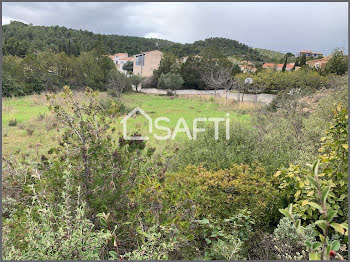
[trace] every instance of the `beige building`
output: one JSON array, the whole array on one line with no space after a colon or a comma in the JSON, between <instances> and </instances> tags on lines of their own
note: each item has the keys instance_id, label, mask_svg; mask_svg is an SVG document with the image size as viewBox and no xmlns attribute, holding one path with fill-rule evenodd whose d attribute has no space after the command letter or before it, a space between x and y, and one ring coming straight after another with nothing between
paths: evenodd
<instances>
[{"instance_id":1,"label":"beige building","mask_svg":"<svg viewBox=\"0 0 350 262\"><path fill-rule=\"evenodd\" d=\"M326 57L319 59L307 61L306 64L311 67L318 69L324 69L326 65L327 61L328 62L330 58L330 56L326 56Z\"/></svg>"},{"instance_id":2,"label":"beige building","mask_svg":"<svg viewBox=\"0 0 350 262\"><path fill-rule=\"evenodd\" d=\"M313 52L309 50L301 50L299 54L299 56L301 56L305 54L306 57L310 57L319 58L323 56L323 54L319 52Z\"/></svg>"},{"instance_id":3,"label":"beige building","mask_svg":"<svg viewBox=\"0 0 350 262\"><path fill-rule=\"evenodd\" d=\"M153 76L153 71L158 68L159 64L160 64L161 58L163 53L162 52L158 50L153 50L155 51L151 51L135 55L134 65L133 66L133 71L134 75L139 75L143 77L148 77Z\"/></svg>"}]
</instances>

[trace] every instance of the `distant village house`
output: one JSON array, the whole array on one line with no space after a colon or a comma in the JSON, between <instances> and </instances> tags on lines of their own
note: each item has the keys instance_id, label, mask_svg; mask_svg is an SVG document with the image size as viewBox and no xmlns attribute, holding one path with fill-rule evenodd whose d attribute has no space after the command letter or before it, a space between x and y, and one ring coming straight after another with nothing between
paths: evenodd
<instances>
[{"instance_id":1,"label":"distant village house","mask_svg":"<svg viewBox=\"0 0 350 262\"><path fill-rule=\"evenodd\" d=\"M119 71L123 72L123 73L127 74L127 71L123 69L123 65L127 62L129 61L134 62L135 58L136 57L122 57L124 58L120 58L118 62L118 64L119 68L118 66Z\"/></svg>"},{"instance_id":2,"label":"distant village house","mask_svg":"<svg viewBox=\"0 0 350 262\"><path fill-rule=\"evenodd\" d=\"M283 64L266 63L261 66L266 69L272 69L277 71L281 71L283 67ZM287 64L286 67L285 71L290 71L294 66L294 64ZM298 67L294 68L297 70L300 68Z\"/></svg>"},{"instance_id":3,"label":"distant village house","mask_svg":"<svg viewBox=\"0 0 350 262\"><path fill-rule=\"evenodd\" d=\"M304 50L300 51L300 56L304 55L305 53L306 57L309 57L318 58L323 56L323 54L318 52L314 52L307 50Z\"/></svg>"},{"instance_id":4,"label":"distant village house","mask_svg":"<svg viewBox=\"0 0 350 262\"><path fill-rule=\"evenodd\" d=\"M243 73L254 73L258 70L256 68L248 65L239 65L240 69Z\"/></svg>"},{"instance_id":5,"label":"distant village house","mask_svg":"<svg viewBox=\"0 0 350 262\"><path fill-rule=\"evenodd\" d=\"M126 74L128 72L125 70L123 70L123 65L128 61L132 61L136 58L132 57L128 57L128 53L119 53L109 56L113 61L116 66L117 69L121 72Z\"/></svg>"},{"instance_id":6,"label":"distant village house","mask_svg":"<svg viewBox=\"0 0 350 262\"><path fill-rule=\"evenodd\" d=\"M309 66L317 69L324 69L327 62L329 61L330 57L331 56L327 56L325 57L320 59L312 60L311 60L305 63Z\"/></svg>"},{"instance_id":7,"label":"distant village house","mask_svg":"<svg viewBox=\"0 0 350 262\"><path fill-rule=\"evenodd\" d=\"M155 51L151 51L135 55L134 58L135 58L133 67L133 71L134 75L139 75L143 77L149 77L153 76L153 71L158 68L159 65L163 54L162 52L158 50L153 50Z\"/></svg>"}]
</instances>

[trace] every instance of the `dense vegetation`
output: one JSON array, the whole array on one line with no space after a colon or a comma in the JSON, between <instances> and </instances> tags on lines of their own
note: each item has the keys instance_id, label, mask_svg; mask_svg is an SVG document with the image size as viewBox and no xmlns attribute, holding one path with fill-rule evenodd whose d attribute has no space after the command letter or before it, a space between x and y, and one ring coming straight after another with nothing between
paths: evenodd
<instances>
[{"instance_id":1,"label":"dense vegetation","mask_svg":"<svg viewBox=\"0 0 350 262\"><path fill-rule=\"evenodd\" d=\"M154 72L154 76L143 81L135 78L125 85L127 81L121 76L116 77L117 73L112 61L107 57L107 53L126 52L130 55L142 51L153 50L153 44L159 39L150 39L112 35L97 35L86 31L69 29L56 26L48 27L27 25L20 22L13 22L8 25L3 26L3 84L2 88L4 96L20 96L47 91L60 90L64 85L68 85L73 89L79 89L87 87L97 90L106 91L111 82L121 90L127 91L131 89L131 83L136 85L142 81L144 87L158 87L158 80L162 74L172 73L180 76L183 81L181 88L188 89L216 89L236 90L240 92L259 92L276 93L282 91L288 92L293 89L300 89L304 92L312 92L326 85L326 76L330 74L342 75L347 72L347 57L337 49L333 54L325 69L319 70L308 70L305 57L297 58L301 70L291 72L264 70L260 67L254 74L239 74L241 70L236 62L232 62L231 56L260 63L269 59L276 60L278 54L264 50L256 50L236 41L222 38L212 38L190 44L177 44L166 41L161 42L160 49L165 52L158 68ZM244 79L248 76L254 79L254 84L249 86L244 84ZM292 54L288 53L282 59L286 63L291 58ZM125 69L131 74L132 64L125 64ZM178 57L188 56L185 62L180 62ZM175 86L169 82L168 86Z\"/></svg>"},{"instance_id":2,"label":"dense vegetation","mask_svg":"<svg viewBox=\"0 0 350 262\"><path fill-rule=\"evenodd\" d=\"M190 259L282 259L347 258L347 179L347 159L348 155L347 138L347 76L329 78L329 88L309 95L298 93L278 99L273 106L265 107L254 113L251 125L243 124L239 121L232 121L230 141L225 139L224 126L219 126L219 139L214 140L212 127L195 140L158 151L144 141L126 141L116 133L114 128L117 117L125 114L125 108L119 98L101 98L89 88L81 102L77 100L67 86L62 93L48 96L51 110L64 133L60 139L60 143L35 159L25 155L4 159L4 205L3 250L4 258L12 259ZM312 169L307 164L318 160Z\"/></svg>"},{"instance_id":3,"label":"dense vegetation","mask_svg":"<svg viewBox=\"0 0 350 262\"><path fill-rule=\"evenodd\" d=\"M301 59L302 66L300 70L288 72L259 69L256 73L241 73L239 67L227 57L240 56L258 61L263 56L252 49L233 40L214 38L185 45L164 42L164 55L158 68L147 84L141 77L119 73L106 52L126 51L131 54L142 48L150 48L155 38L135 46L131 44L144 39L100 35L57 27L38 27L15 22L4 27L3 96L21 96L45 91L51 116L40 114L35 121L44 121L48 132L57 132L57 140L48 151L22 155L19 149L3 157L3 254L5 259L85 260L89 259L136 260L172 260L303 259L347 259L348 237L348 187L348 99L347 58L336 50L324 70L307 69L305 57ZM235 90L244 93L277 92L276 98L271 104L250 110L249 121L240 121L239 114L245 114L244 109L231 112L238 117L229 124L230 138L226 138L226 125L206 126L196 140L159 141L125 140L118 128L119 120L130 111L122 95L141 83L167 90L173 96L179 88ZM189 115L205 114L208 104L200 104L201 108L179 102L178 106ZM169 103L163 103L157 113L151 95L147 103L151 116L158 116L169 110ZM145 123L135 114L130 121L134 121L133 136L142 136L141 128ZM17 119L7 119L7 126L22 129L31 138L34 133L33 129L18 125ZM75 89L85 89L84 97L75 96ZM178 56L191 54L184 63L180 63ZM177 101L177 97L162 97L162 101ZM244 82L247 77L253 78L253 85ZM225 110L231 110L232 105L226 101ZM111 49L120 40L118 50ZM221 115L216 106L211 111Z\"/></svg>"},{"instance_id":4,"label":"dense vegetation","mask_svg":"<svg viewBox=\"0 0 350 262\"><path fill-rule=\"evenodd\" d=\"M150 39L141 37L95 34L85 30L78 30L57 26L38 26L28 25L21 22L13 21L11 23L2 27L2 49L4 55L14 55L22 57L29 53L37 53L43 51L64 52L68 55L72 55L77 56L81 53L91 51L98 42L102 43L107 53L112 54L120 52L126 52L130 55L153 50L158 48L163 51L172 53L178 57L184 57L193 54L200 54L205 47L215 45L222 49L226 56L230 56L235 55L248 60L261 62L273 57L264 54L235 40L220 38L210 38L192 43L188 44L182 44L160 39Z\"/></svg>"},{"instance_id":5,"label":"dense vegetation","mask_svg":"<svg viewBox=\"0 0 350 262\"><path fill-rule=\"evenodd\" d=\"M82 53L90 51L93 49L97 42L103 43L103 46L107 53L112 54L120 52L126 52L132 55L146 51L154 50L157 42L163 47L174 44L171 42L166 40L156 39L150 39L139 37L95 34L85 30L78 30L57 26L37 26L29 25L15 21L14 21L9 24L2 27L3 33L2 42L3 54L8 55L24 56L28 53L37 53L43 51L52 51L56 53L64 52L68 55L73 55L77 56Z\"/></svg>"}]
</instances>

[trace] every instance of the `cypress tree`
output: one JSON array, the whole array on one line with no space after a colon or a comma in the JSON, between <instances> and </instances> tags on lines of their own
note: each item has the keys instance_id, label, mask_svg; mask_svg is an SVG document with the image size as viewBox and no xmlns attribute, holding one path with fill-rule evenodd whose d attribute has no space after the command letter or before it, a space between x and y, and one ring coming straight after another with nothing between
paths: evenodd
<instances>
[{"instance_id":1,"label":"cypress tree","mask_svg":"<svg viewBox=\"0 0 350 262\"><path fill-rule=\"evenodd\" d=\"M298 58L296 58L296 60L294 64L292 69L291 70L291 71L295 71L296 66L299 66Z\"/></svg>"},{"instance_id":2,"label":"cypress tree","mask_svg":"<svg viewBox=\"0 0 350 262\"><path fill-rule=\"evenodd\" d=\"M282 69L282 72L285 72L288 59L288 57L286 54L284 62Z\"/></svg>"},{"instance_id":3,"label":"cypress tree","mask_svg":"<svg viewBox=\"0 0 350 262\"><path fill-rule=\"evenodd\" d=\"M306 56L304 53L301 58L301 60L299 64L299 66L305 66L306 64Z\"/></svg>"}]
</instances>

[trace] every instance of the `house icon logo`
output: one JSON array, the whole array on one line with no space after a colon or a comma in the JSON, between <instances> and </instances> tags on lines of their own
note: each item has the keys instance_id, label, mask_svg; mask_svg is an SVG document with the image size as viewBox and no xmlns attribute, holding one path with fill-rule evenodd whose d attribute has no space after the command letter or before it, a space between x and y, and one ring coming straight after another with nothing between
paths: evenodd
<instances>
[{"instance_id":1,"label":"house icon logo","mask_svg":"<svg viewBox=\"0 0 350 262\"><path fill-rule=\"evenodd\" d=\"M149 138L150 137L132 136L128 136L127 133L127 120L134 115L139 113L141 114L148 120L149 124L149 133L152 133L152 118L144 111L140 108L138 107L136 108L135 108L127 115L121 120L121 124L123 125L123 136L125 140L148 140Z\"/></svg>"}]
</instances>

